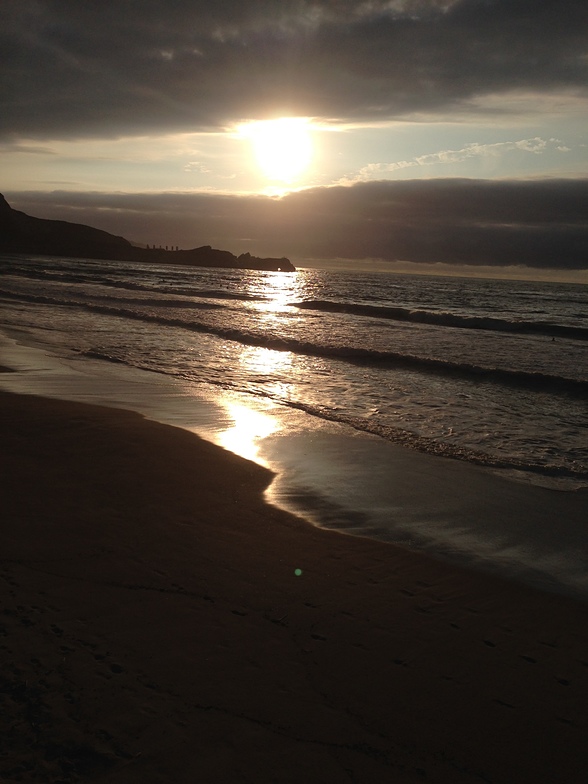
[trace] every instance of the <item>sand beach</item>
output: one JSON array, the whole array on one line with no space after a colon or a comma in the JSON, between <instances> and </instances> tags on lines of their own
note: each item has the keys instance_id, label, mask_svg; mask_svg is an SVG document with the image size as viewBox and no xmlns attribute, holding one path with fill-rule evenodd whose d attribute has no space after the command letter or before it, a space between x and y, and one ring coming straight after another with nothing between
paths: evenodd
<instances>
[{"instance_id":1,"label":"sand beach","mask_svg":"<svg viewBox=\"0 0 588 784\"><path fill-rule=\"evenodd\" d=\"M73 2L1 0L0 209L0 784L588 784L588 288L587 1L373 0L366 2Z\"/></svg>"},{"instance_id":2,"label":"sand beach","mask_svg":"<svg viewBox=\"0 0 588 784\"><path fill-rule=\"evenodd\" d=\"M149 421L131 412L4 392L0 394L2 481L2 609L0 649L2 662L2 732L0 779L9 782L325 782L546 782L583 783L588 767L586 700L588 693L588 641L586 604L450 565L392 545L317 528L264 502L262 494L271 479L270 472L183 430Z\"/></svg>"}]
</instances>

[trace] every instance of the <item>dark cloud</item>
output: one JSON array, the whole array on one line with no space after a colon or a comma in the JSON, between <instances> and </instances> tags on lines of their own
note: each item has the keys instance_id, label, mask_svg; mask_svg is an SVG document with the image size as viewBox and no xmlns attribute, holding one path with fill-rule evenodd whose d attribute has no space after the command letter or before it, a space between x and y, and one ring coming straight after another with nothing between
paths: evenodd
<instances>
[{"instance_id":1,"label":"dark cloud","mask_svg":"<svg viewBox=\"0 0 588 784\"><path fill-rule=\"evenodd\" d=\"M291 193L279 200L260 196L226 196L207 194L153 194L31 193L5 194L12 206L38 217L57 218L86 223L136 241L179 245L186 248L207 244L237 252L249 251L260 255L305 258L383 259L415 262L499 266L522 265L537 268L579 270L588 267L588 180L496 181L455 179L372 182L346 187L320 188Z\"/></svg>"},{"instance_id":2,"label":"dark cloud","mask_svg":"<svg viewBox=\"0 0 588 784\"><path fill-rule=\"evenodd\" d=\"M346 119L399 117L414 111L446 111L464 101L509 90L586 90L588 75L586 52L587 0L410 0L357 2L297 0L205 0L122 0L108 5L101 0L3 0L0 46L2 72L0 134L34 137L105 136L168 130L194 130L216 127L230 121L277 112Z\"/></svg>"}]
</instances>

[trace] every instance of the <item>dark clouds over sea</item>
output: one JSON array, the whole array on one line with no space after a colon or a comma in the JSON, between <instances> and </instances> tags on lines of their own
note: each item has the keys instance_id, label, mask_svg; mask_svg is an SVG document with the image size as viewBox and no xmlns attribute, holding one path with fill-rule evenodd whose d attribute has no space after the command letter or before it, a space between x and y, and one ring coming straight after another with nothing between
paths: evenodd
<instances>
[{"instance_id":1,"label":"dark clouds over sea","mask_svg":"<svg viewBox=\"0 0 588 784\"><path fill-rule=\"evenodd\" d=\"M556 111L561 102L577 102L579 117L588 92L588 0L309 0L120 0L114 4L99 0L2 0L0 7L0 138L4 151L55 154L48 140L108 139L176 132L221 131L242 119L292 115L319 118L322 122L367 124L376 121L460 122L474 116L479 127L514 124L521 100L529 127ZM69 183L73 191L47 193L20 191L6 194L13 206L34 215L83 222L139 241L192 247L203 244L259 254L311 258L376 259L583 269L588 260L588 172L568 170L565 175L579 179L374 181L311 189L273 199L265 196L200 193L123 194L82 192L83 185L69 179L67 165L57 182Z\"/></svg>"},{"instance_id":2,"label":"dark clouds over sea","mask_svg":"<svg viewBox=\"0 0 588 784\"><path fill-rule=\"evenodd\" d=\"M451 180L374 181L346 187L315 188L288 194L282 197L204 194L106 194L69 192L5 194L12 206L33 215L85 223L149 244L159 235L168 238L163 242L188 248L209 244L239 252L248 251L264 255L324 259L335 258L401 260L413 262L500 266L521 265L538 268L585 269L588 257L588 179L525 181Z\"/></svg>"},{"instance_id":3,"label":"dark clouds over sea","mask_svg":"<svg viewBox=\"0 0 588 784\"><path fill-rule=\"evenodd\" d=\"M2 73L0 135L7 140L19 136L30 138L68 138L84 136L112 136L170 130L194 131L219 127L240 118L273 114L317 116L345 121L399 118L420 112L472 111L483 97L513 91L584 93L588 90L588 3L584 0L368 0L359 3L343 0L205 0L120 0L114 4L96 0L3 0L1 9L0 58Z\"/></svg>"}]
</instances>

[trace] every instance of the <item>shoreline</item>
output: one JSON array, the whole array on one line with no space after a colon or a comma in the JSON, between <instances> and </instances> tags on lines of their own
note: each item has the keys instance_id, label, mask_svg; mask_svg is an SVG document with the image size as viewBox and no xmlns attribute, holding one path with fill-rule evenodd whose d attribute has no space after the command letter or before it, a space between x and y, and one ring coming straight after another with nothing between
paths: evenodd
<instances>
[{"instance_id":1,"label":"shoreline","mask_svg":"<svg viewBox=\"0 0 588 784\"><path fill-rule=\"evenodd\" d=\"M588 609L585 604L448 564L393 545L318 528L263 501L272 473L184 430L153 422L133 412L1 391L3 498L3 694L8 743L0 751L0 775L16 781L189 782L258 781L285 784L301 780L399 782L582 782L588 765L585 704L588 693Z\"/></svg>"},{"instance_id":2,"label":"shoreline","mask_svg":"<svg viewBox=\"0 0 588 784\"><path fill-rule=\"evenodd\" d=\"M0 361L13 372L0 374L0 389L133 411L154 421L182 428L273 471L274 480L264 493L267 501L324 529L394 543L467 568L506 577L546 591L588 600L588 555L584 522L588 489L561 490L503 477L481 466L422 453L340 425L236 393L191 384L165 375L91 359L55 355L48 346L25 333L8 330L0 349Z\"/></svg>"}]
</instances>

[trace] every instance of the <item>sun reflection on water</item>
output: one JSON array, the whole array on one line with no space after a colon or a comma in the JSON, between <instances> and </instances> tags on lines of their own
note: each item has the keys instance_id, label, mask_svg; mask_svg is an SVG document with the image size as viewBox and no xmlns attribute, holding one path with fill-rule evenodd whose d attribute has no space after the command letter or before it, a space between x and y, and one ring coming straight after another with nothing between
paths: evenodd
<instances>
[{"instance_id":1,"label":"sun reflection on water","mask_svg":"<svg viewBox=\"0 0 588 784\"><path fill-rule=\"evenodd\" d=\"M277 272L265 272L260 276L255 275L244 281L245 287L248 294L259 299L256 304L258 308L267 311L282 311L298 300L303 299L305 290L304 277L299 270L291 273Z\"/></svg>"},{"instance_id":2,"label":"sun reflection on water","mask_svg":"<svg viewBox=\"0 0 588 784\"><path fill-rule=\"evenodd\" d=\"M220 445L242 457L259 463L264 461L259 458L259 441L278 431L280 427L277 419L269 414L240 403L226 400L222 402L233 422L233 426L221 433L218 438Z\"/></svg>"},{"instance_id":3,"label":"sun reflection on water","mask_svg":"<svg viewBox=\"0 0 588 784\"><path fill-rule=\"evenodd\" d=\"M277 402L291 399L292 391L301 380L296 369L295 356L289 350L279 350L269 347L243 345L238 357L238 365L243 369L243 384L252 394L250 403L234 398L228 393L221 402L232 424L216 437L220 445L241 456L259 463L264 463L259 454L262 440L282 429ZM283 312L293 303L303 298L304 282L297 274L265 273L261 275L252 274L244 283L248 293L255 303L256 319L265 321L274 319L279 323ZM261 390L265 403L257 398ZM271 402L272 397L277 403Z\"/></svg>"},{"instance_id":4,"label":"sun reflection on water","mask_svg":"<svg viewBox=\"0 0 588 784\"><path fill-rule=\"evenodd\" d=\"M239 359L240 365L246 370L248 374L254 373L264 384L269 380L274 380L279 379L281 383L284 383L289 373L292 372L293 356L290 351L279 351L271 348L247 346L242 349Z\"/></svg>"},{"instance_id":5,"label":"sun reflection on water","mask_svg":"<svg viewBox=\"0 0 588 784\"><path fill-rule=\"evenodd\" d=\"M233 424L219 435L218 440L221 445L245 458L260 463L264 463L259 454L260 441L281 430L280 418L277 414L277 404L271 402L270 398L281 400L289 398L292 384L288 379L289 372L292 366L292 353L287 351L279 351L262 347L244 346L239 357L239 364L244 368L246 378L255 379L255 383L250 382L251 392L255 394L258 386L263 388L264 402L252 396L250 403L237 401L228 395L221 402Z\"/></svg>"}]
</instances>

